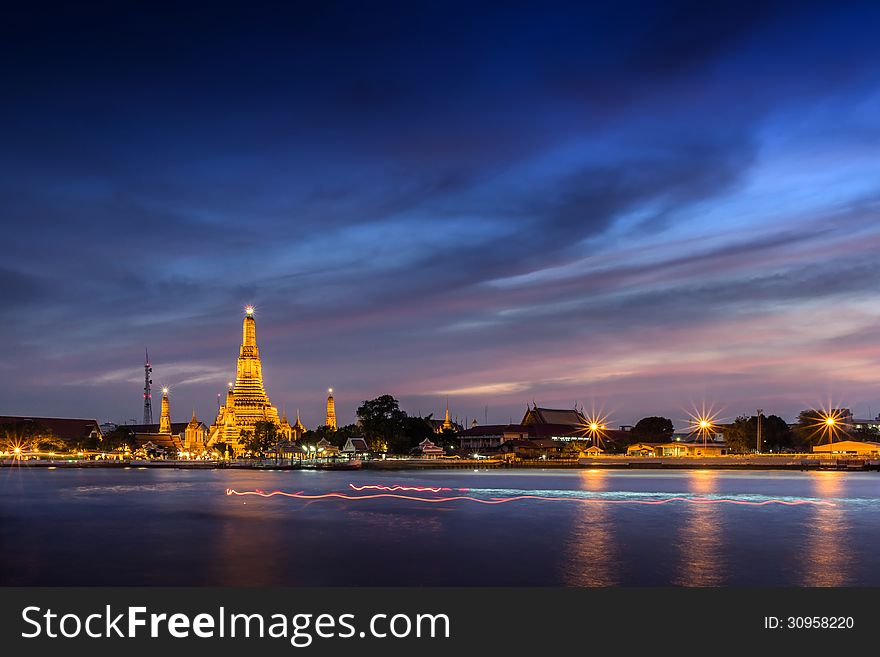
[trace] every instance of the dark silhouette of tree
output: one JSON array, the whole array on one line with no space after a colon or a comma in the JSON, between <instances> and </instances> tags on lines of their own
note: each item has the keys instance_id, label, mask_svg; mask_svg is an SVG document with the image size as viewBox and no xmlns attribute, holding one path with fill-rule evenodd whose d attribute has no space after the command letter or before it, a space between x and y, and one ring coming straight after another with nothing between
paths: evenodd
<instances>
[{"instance_id":1,"label":"dark silhouette of tree","mask_svg":"<svg viewBox=\"0 0 880 657\"><path fill-rule=\"evenodd\" d=\"M725 441L729 450L735 453L749 453L755 451L757 442L757 416L739 416L734 422L723 429ZM774 415L763 415L761 422L762 443L761 452L775 452L792 450L794 446L794 435L786 422L781 417Z\"/></svg>"},{"instance_id":2,"label":"dark silhouette of tree","mask_svg":"<svg viewBox=\"0 0 880 657\"><path fill-rule=\"evenodd\" d=\"M666 442L671 438L674 432L674 427L671 419L655 416L651 416L640 419L629 433L630 435L630 444L637 442Z\"/></svg>"},{"instance_id":3,"label":"dark silhouette of tree","mask_svg":"<svg viewBox=\"0 0 880 657\"><path fill-rule=\"evenodd\" d=\"M375 452L390 451L397 452L406 447L405 434L404 434L406 414L400 410L398 401L392 395L383 395L372 400L365 401L357 410L360 425L370 447Z\"/></svg>"},{"instance_id":4,"label":"dark silhouette of tree","mask_svg":"<svg viewBox=\"0 0 880 657\"><path fill-rule=\"evenodd\" d=\"M126 446L133 449L134 437L134 433L132 429L124 425L120 425L103 437L102 446L106 451L113 451L122 449Z\"/></svg>"},{"instance_id":5,"label":"dark silhouette of tree","mask_svg":"<svg viewBox=\"0 0 880 657\"><path fill-rule=\"evenodd\" d=\"M279 438L278 427L275 423L268 421L260 421L255 424L253 432L245 432L248 437L242 441L246 450L260 457L264 457L268 454L275 454L277 451L277 445Z\"/></svg>"}]
</instances>

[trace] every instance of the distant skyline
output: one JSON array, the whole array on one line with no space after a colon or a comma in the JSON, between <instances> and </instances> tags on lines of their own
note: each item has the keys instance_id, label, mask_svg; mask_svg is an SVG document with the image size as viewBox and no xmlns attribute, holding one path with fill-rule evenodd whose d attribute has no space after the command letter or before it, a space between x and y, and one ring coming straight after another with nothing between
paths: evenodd
<instances>
[{"instance_id":1,"label":"distant skyline","mask_svg":"<svg viewBox=\"0 0 880 657\"><path fill-rule=\"evenodd\" d=\"M688 410L705 402L727 420L760 408L792 420L801 409L832 403L862 416L880 411L880 15L878 3L633 3L602 7L553 3L487 8L475 3L338 4L136 4L116 7L61 4L50 12L22 6L5 11L0 63L3 76L0 206L2 212L0 414L82 416L118 422L142 418L143 349L150 348L156 388L171 387L173 419L212 421L217 397L234 374L244 305L254 304L267 392L274 404L313 427L323 421L326 389L333 386L340 425L352 422L359 402L388 392L409 412L442 416L448 395L452 415L497 423L519 420L527 404L604 409L614 427L650 415L667 415L682 429Z\"/></svg>"}]
</instances>

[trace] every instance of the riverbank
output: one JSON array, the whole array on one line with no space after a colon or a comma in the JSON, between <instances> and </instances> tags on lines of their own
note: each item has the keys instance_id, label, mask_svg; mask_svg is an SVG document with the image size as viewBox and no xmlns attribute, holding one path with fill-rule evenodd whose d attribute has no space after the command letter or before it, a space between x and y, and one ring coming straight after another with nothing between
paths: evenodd
<instances>
[{"instance_id":1,"label":"riverbank","mask_svg":"<svg viewBox=\"0 0 880 657\"><path fill-rule=\"evenodd\" d=\"M693 457L666 457L658 458L615 456L605 456L567 460L533 460L507 461L487 459L379 459L362 461L360 468L367 470L384 470L388 471L452 469L594 469L669 470L707 469L720 470L820 470L880 471L880 459L852 458L821 458L763 455L755 456ZM334 462L321 462L225 461L118 460L87 460L83 459L51 460L17 460L7 459L0 461L0 467L110 469L130 468L268 470L350 470L358 466L350 466L344 461Z\"/></svg>"}]
</instances>

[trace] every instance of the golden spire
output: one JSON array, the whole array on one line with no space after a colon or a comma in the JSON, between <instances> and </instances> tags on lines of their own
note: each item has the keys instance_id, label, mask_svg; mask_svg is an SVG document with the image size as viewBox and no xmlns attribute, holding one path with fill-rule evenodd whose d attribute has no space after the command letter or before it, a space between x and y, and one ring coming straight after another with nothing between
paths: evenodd
<instances>
[{"instance_id":1,"label":"golden spire","mask_svg":"<svg viewBox=\"0 0 880 657\"><path fill-rule=\"evenodd\" d=\"M209 444L222 442L232 446L237 454L244 448L240 443L241 431L253 431L256 423L262 421L268 421L278 424L279 418L277 408L272 405L265 391L262 374L262 365L256 339L256 331L253 305L245 306L242 324L241 341L235 379L229 382L225 405L218 409L218 414L210 429Z\"/></svg>"},{"instance_id":2,"label":"golden spire","mask_svg":"<svg viewBox=\"0 0 880 657\"><path fill-rule=\"evenodd\" d=\"M301 436L306 430L305 426L303 424L300 419L299 410L297 408L296 417L296 421L293 426L294 434L294 439L298 440Z\"/></svg>"},{"instance_id":3,"label":"golden spire","mask_svg":"<svg viewBox=\"0 0 880 657\"><path fill-rule=\"evenodd\" d=\"M168 388L166 387L162 389L161 414L158 433L163 434L171 434L170 405L168 395Z\"/></svg>"},{"instance_id":4,"label":"golden spire","mask_svg":"<svg viewBox=\"0 0 880 657\"><path fill-rule=\"evenodd\" d=\"M335 403L333 395L333 388L328 389L327 407L325 425L333 430L337 430L337 423L335 411Z\"/></svg>"},{"instance_id":5,"label":"golden spire","mask_svg":"<svg viewBox=\"0 0 880 657\"><path fill-rule=\"evenodd\" d=\"M453 428L451 421L450 422L448 397L447 396L446 406L445 419L443 425L443 430L452 430Z\"/></svg>"}]
</instances>

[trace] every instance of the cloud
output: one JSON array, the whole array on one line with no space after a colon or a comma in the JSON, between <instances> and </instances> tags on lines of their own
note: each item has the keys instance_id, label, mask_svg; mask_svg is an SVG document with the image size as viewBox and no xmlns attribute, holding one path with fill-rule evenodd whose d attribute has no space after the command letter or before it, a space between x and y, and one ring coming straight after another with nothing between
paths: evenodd
<instances>
[{"instance_id":1,"label":"cloud","mask_svg":"<svg viewBox=\"0 0 880 657\"><path fill-rule=\"evenodd\" d=\"M633 9L568 3L558 11L470 6L464 23L457 7L405 5L385 16L363 7L224 8L207 16L85 10L38 17L23 6L7 17L13 32L0 48L16 66L9 74L0 191L4 230L0 340L15 346L2 365L18 375L0 382L6 412L50 413L54 404L110 416L137 413L142 349L149 346L160 378L206 409L234 369L241 306L255 302L272 400L320 418L323 390L333 383L343 402L389 391L414 401L451 393L462 410L520 404L533 393L561 403L610 390L632 408L672 406L682 390L725 375L731 396L772 393L789 405L785 385L800 389L813 358L822 374L864 390L866 377L814 354L827 348L849 366L876 358L869 341L857 338L871 320L860 312L877 286L877 156L864 144L880 131L876 117L877 10L873 6L698 4L683 2ZM775 375L760 364L770 359L780 367Z\"/></svg>"}]
</instances>

